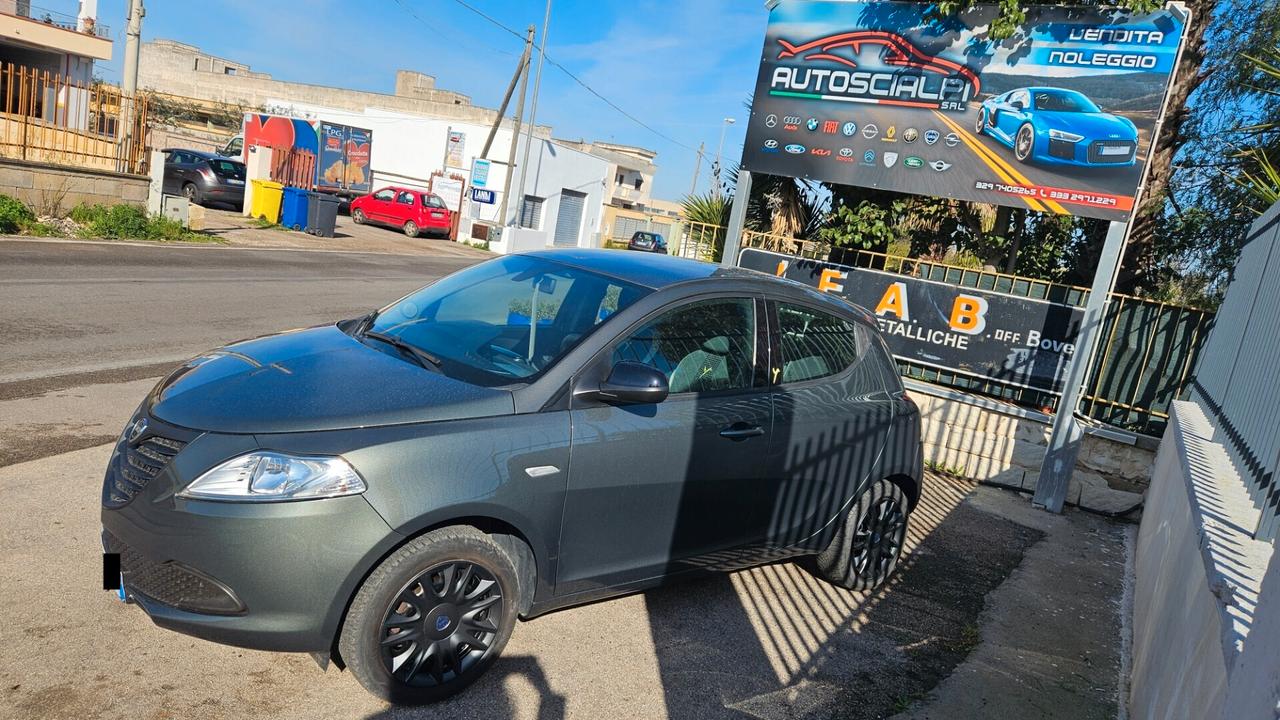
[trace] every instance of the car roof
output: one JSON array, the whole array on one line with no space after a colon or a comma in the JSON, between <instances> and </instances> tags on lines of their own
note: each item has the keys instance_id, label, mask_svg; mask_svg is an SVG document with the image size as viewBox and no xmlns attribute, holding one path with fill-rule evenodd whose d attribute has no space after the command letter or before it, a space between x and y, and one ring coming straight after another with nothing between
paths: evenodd
<instances>
[{"instance_id":1,"label":"car roof","mask_svg":"<svg viewBox=\"0 0 1280 720\"><path fill-rule=\"evenodd\" d=\"M760 292L801 298L851 314L866 324L875 325L874 319L865 309L842 298L821 292L803 283L754 270L700 261L664 254L607 249L568 248L530 251L520 254L596 272L656 290L682 283L694 282L745 281L758 285Z\"/></svg>"},{"instance_id":2,"label":"car roof","mask_svg":"<svg viewBox=\"0 0 1280 720\"><path fill-rule=\"evenodd\" d=\"M165 153L176 152L185 152L206 160L210 160L214 159L240 163L241 161L233 157L229 157L213 152L183 148L166 148L161 151Z\"/></svg>"}]
</instances>

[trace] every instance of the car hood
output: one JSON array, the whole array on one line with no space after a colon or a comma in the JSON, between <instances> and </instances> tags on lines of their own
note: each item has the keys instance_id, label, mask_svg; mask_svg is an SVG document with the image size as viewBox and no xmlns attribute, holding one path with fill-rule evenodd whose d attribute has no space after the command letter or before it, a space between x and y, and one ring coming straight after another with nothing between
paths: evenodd
<instances>
[{"instance_id":1,"label":"car hood","mask_svg":"<svg viewBox=\"0 0 1280 720\"><path fill-rule=\"evenodd\" d=\"M1111 139L1132 141L1136 139L1136 132L1130 124L1120 117L1104 113L1085 113L1050 111L1038 111L1034 116L1041 121L1046 129L1055 129L1082 135L1088 140L1104 140Z\"/></svg>"},{"instance_id":2,"label":"car hood","mask_svg":"<svg viewBox=\"0 0 1280 720\"><path fill-rule=\"evenodd\" d=\"M175 370L155 388L147 400L151 415L165 422L197 430L232 433L270 433L328 430L501 415L515 412L512 393L460 382L372 348L330 325L238 342L197 357Z\"/></svg>"}]
</instances>

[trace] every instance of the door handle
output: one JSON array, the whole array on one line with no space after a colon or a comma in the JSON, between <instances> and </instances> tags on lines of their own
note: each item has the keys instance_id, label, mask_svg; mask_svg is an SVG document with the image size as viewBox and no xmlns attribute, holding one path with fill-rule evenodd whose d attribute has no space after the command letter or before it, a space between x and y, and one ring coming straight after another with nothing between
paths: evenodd
<instances>
[{"instance_id":1,"label":"door handle","mask_svg":"<svg viewBox=\"0 0 1280 720\"><path fill-rule=\"evenodd\" d=\"M763 428L759 426L753 426L743 422L738 422L719 432L720 436L736 441L746 440L752 437L764 436L765 432Z\"/></svg>"}]
</instances>

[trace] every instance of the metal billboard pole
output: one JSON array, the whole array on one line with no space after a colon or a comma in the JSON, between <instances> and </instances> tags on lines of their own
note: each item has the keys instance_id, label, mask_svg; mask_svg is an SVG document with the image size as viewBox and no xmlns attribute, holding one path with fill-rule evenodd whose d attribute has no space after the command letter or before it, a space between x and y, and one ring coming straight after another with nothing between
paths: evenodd
<instances>
[{"instance_id":1,"label":"metal billboard pole","mask_svg":"<svg viewBox=\"0 0 1280 720\"><path fill-rule=\"evenodd\" d=\"M750 172L740 167L737 179L721 261L722 265L730 267L737 265L742 233L744 229L746 212L752 184L752 176Z\"/></svg>"},{"instance_id":2,"label":"metal billboard pole","mask_svg":"<svg viewBox=\"0 0 1280 720\"><path fill-rule=\"evenodd\" d=\"M1160 114L1153 129L1148 158L1134 197L1133 209L1127 222L1111 222L1109 228L1075 344L1075 349L1069 361L1062 394L1052 428L1049 443L1036 484L1032 505L1053 513L1060 513L1064 505L1084 432L1083 427L1075 416L1088 371L1091 365L1108 297L1113 290L1130 231L1140 207L1144 188L1151 168L1150 155L1154 150L1167 115L1170 88L1179 66L1186 43L1186 35L1184 31L1178 50ZM1167 7L1178 9L1184 16L1184 28L1190 25L1191 15L1182 2L1172 2Z\"/></svg>"}]
</instances>

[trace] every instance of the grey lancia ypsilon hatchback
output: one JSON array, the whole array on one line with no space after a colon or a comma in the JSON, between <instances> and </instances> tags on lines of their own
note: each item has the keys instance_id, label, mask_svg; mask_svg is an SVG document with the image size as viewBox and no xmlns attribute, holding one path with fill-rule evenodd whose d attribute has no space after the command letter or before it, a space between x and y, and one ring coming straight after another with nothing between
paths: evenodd
<instances>
[{"instance_id":1,"label":"grey lancia ypsilon hatchback","mask_svg":"<svg viewBox=\"0 0 1280 720\"><path fill-rule=\"evenodd\" d=\"M456 273L362 318L230 344L185 363L156 386L129 422L109 463L101 497L104 550L119 556L124 594L162 627L224 643L265 650L304 651L349 669L369 691L392 702L415 703L442 698L464 688L496 660L519 618L650 587L670 579L806 556L815 572L843 588L870 589L886 581L902 549L909 515L921 492L919 411L903 390L890 355L866 311L788 280L658 254L566 249L500 257Z\"/></svg>"}]
</instances>

